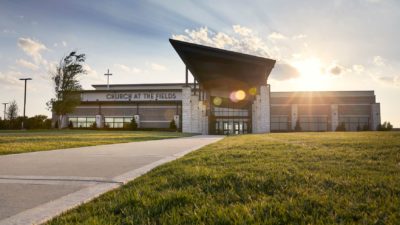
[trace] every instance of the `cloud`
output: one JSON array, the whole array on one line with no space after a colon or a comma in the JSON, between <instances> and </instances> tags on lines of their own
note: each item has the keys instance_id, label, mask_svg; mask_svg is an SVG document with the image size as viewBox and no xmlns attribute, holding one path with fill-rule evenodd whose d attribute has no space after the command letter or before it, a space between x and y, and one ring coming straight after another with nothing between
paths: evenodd
<instances>
[{"instance_id":1,"label":"cloud","mask_svg":"<svg viewBox=\"0 0 400 225\"><path fill-rule=\"evenodd\" d=\"M278 62L275 66L275 67L270 76L271 79L279 80L280 81L298 78L300 76L300 72L293 66L287 63L283 62Z\"/></svg>"},{"instance_id":2,"label":"cloud","mask_svg":"<svg viewBox=\"0 0 400 225\"><path fill-rule=\"evenodd\" d=\"M8 34L14 34L17 32L15 30L3 29L3 33Z\"/></svg>"},{"instance_id":3,"label":"cloud","mask_svg":"<svg viewBox=\"0 0 400 225\"><path fill-rule=\"evenodd\" d=\"M155 63L151 63L150 66L152 70L157 71L166 71L167 69L166 67L160 64Z\"/></svg>"},{"instance_id":4,"label":"cloud","mask_svg":"<svg viewBox=\"0 0 400 225\"><path fill-rule=\"evenodd\" d=\"M292 37L293 41L294 40L307 38L307 35L303 34L299 34Z\"/></svg>"},{"instance_id":5,"label":"cloud","mask_svg":"<svg viewBox=\"0 0 400 225\"><path fill-rule=\"evenodd\" d=\"M344 69L342 69L344 68L338 65L336 65L334 66L329 69L329 73L333 75L336 75L337 76L342 74Z\"/></svg>"},{"instance_id":6,"label":"cloud","mask_svg":"<svg viewBox=\"0 0 400 225\"><path fill-rule=\"evenodd\" d=\"M383 1L381 0L366 0L366 2L373 3L380 3Z\"/></svg>"},{"instance_id":7,"label":"cloud","mask_svg":"<svg viewBox=\"0 0 400 225\"><path fill-rule=\"evenodd\" d=\"M185 34L177 35L172 35L173 40L174 39L204 45L212 47L221 48L228 50L266 57L270 57L269 51L273 51L268 48L267 44L263 39L253 32L248 28L237 25L233 25L233 34L229 34L221 32L216 33L210 30L206 27L202 27L198 29L192 30L185 30Z\"/></svg>"},{"instance_id":8,"label":"cloud","mask_svg":"<svg viewBox=\"0 0 400 225\"><path fill-rule=\"evenodd\" d=\"M385 64L385 60L380 56L375 56L373 59L373 63L377 66L384 66Z\"/></svg>"},{"instance_id":9,"label":"cloud","mask_svg":"<svg viewBox=\"0 0 400 225\"><path fill-rule=\"evenodd\" d=\"M35 62L37 63L41 63L43 59L42 58L41 52L48 49L46 46L38 41L33 40L29 38L19 38L17 43L18 47L22 49L25 53L32 57Z\"/></svg>"},{"instance_id":10,"label":"cloud","mask_svg":"<svg viewBox=\"0 0 400 225\"><path fill-rule=\"evenodd\" d=\"M31 62L27 61L23 59L18 59L17 61L16 59L16 64L22 67L32 70L38 70L39 68L39 66Z\"/></svg>"},{"instance_id":11,"label":"cloud","mask_svg":"<svg viewBox=\"0 0 400 225\"><path fill-rule=\"evenodd\" d=\"M362 73L362 71L363 73L365 69L363 65L353 65L353 71L354 71L358 74Z\"/></svg>"},{"instance_id":12,"label":"cloud","mask_svg":"<svg viewBox=\"0 0 400 225\"><path fill-rule=\"evenodd\" d=\"M252 30L250 28L244 27L240 25L233 25L233 29L235 33L243 36L249 36L252 32Z\"/></svg>"},{"instance_id":13,"label":"cloud","mask_svg":"<svg viewBox=\"0 0 400 225\"><path fill-rule=\"evenodd\" d=\"M212 38L213 43L214 41L214 46L218 48L223 48L227 45L233 45L235 41L235 40L228 35L224 33L219 32L216 36Z\"/></svg>"},{"instance_id":14,"label":"cloud","mask_svg":"<svg viewBox=\"0 0 400 225\"><path fill-rule=\"evenodd\" d=\"M393 76L379 76L378 79L380 81L387 84L391 85L400 86L400 75L397 75Z\"/></svg>"},{"instance_id":15,"label":"cloud","mask_svg":"<svg viewBox=\"0 0 400 225\"><path fill-rule=\"evenodd\" d=\"M62 44L65 48L67 46L67 42L66 41L62 41Z\"/></svg>"},{"instance_id":16,"label":"cloud","mask_svg":"<svg viewBox=\"0 0 400 225\"><path fill-rule=\"evenodd\" d=\"M23 84L23 82L18 79L24 76L23 75L21 72L15 71L9 71L5 73L0 72L0 80L3 82L0 82L0 86L11 89L16 86L22 86Z\"/></svg>"},{"instance_id":17,"label":"cloud","mask_svg":"<svg viewBox=\"0 0 400 225\"><path fill-rule=\"evenodd\" d=\"M141 70L135 67L131 67L121 64L114 64L115 67L127 73L136 74L141 72Z\"/></svg>"},{"instance_id":18,"label":"cloud","mask_svg":"<svg viewBox=\"0 0 400 225\"><path fill-rule=\"evenodd\" d=\"M274 32L272 33L268 36L268 40L269 39L273 41L278 40L284 40L288 38L284 35L280 33Z\"/></svg>"}]
</instances>

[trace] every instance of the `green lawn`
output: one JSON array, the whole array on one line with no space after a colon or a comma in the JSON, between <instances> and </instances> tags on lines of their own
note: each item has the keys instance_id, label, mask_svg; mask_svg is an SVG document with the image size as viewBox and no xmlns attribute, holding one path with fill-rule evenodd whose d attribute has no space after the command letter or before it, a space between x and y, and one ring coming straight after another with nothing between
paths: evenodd
<instances>
[{"instance_id":1,"label":"green lawn","mask_svg":"<svg viewBox=\"0 0 400 225\"><path fill-rule=\"evenodd\" d=\"M105 194L96 199L52 220L48 224L399 224L400 218L400 132L351 132L346 133L296 133L234 136L228 137L219 142L205 147L182 158L159 167L118 189Z\"/></svg>"},{"instance_id":2,"label":"green lawn","mask_svg":"<svg viewBox=\"0 0 400 225\"><path fill-rule=\"evenodd\" d=\"M177 132L161 132L139 131L104 131L82 130L36 130L31 131L0 131L0 155L37 151L41 151L77 147L129 142L152 140L189 136L188 134L184 134Z\"/></svg>"}]
</instances>

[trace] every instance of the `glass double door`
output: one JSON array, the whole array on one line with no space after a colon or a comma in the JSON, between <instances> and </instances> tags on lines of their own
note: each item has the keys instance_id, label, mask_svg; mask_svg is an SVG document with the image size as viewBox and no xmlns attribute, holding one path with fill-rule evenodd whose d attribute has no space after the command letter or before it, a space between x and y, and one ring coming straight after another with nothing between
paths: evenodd
<instances>
[{"instance_id":1,"label":"glass double door","mask_svg":"<svg viewBox=\"0 0 400 225\"><path fill-rule=\"evenodd\" d=\"M217 119L219 120L215 121L215 133L218 134L228 135L231 134L243 134L248 133L248 122L244 120L231 120Z\"/></svg>"}]
</instances>

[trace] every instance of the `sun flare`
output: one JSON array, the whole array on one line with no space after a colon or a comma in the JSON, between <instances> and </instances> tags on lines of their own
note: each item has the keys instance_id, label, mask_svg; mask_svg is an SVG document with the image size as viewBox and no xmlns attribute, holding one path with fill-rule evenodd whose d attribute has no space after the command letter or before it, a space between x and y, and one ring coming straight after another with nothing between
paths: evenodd
<instances>
[{"instance_id":1,"label":"sun flare","mask_svg":"<svg viewBox=\"0 0 400 225\"><path fill-rule=\"evenodd\" d=\"M320 59L314 57L312 58L308 58L306 59L293 62L293 66L299 71L300 75L299 79L297 79L298 85L303 89L308 91L317 90L323 90L328 86L328 82L324 73L323 66L324 68L323 64Z\"/></svg>"}]
</instances>

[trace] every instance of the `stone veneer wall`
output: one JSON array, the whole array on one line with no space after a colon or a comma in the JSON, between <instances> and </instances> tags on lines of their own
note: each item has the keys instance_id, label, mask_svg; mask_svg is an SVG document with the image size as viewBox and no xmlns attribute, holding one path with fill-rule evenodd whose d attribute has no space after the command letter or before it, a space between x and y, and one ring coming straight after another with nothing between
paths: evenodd
<instances>
[{"instance_id":1,"label":"stone veneer wall","mask_svg":"<svg viewBox=\"0 0 400 225\"><path fill-rule=\"evenodd\" d=\"M191 88L189 87L184 87L182 91L182 132L191 133L195 133L208 134L208 118L206 115L206 110L207 108L203 101L200 101L198 95L192 95Z\"/></svg>"},{"instance_id":2,"label":"stone veneer wall","mask_svg":"<svg viewBox=\"0 0 400 225\"><path fill-rule=\"evenodd\" d=\"M262 85L259 89L259 94L257 95L256 96L252 106L252 133L266 133L270 132L270 86L268 85Z\"/></svg>"}]
</instances>

